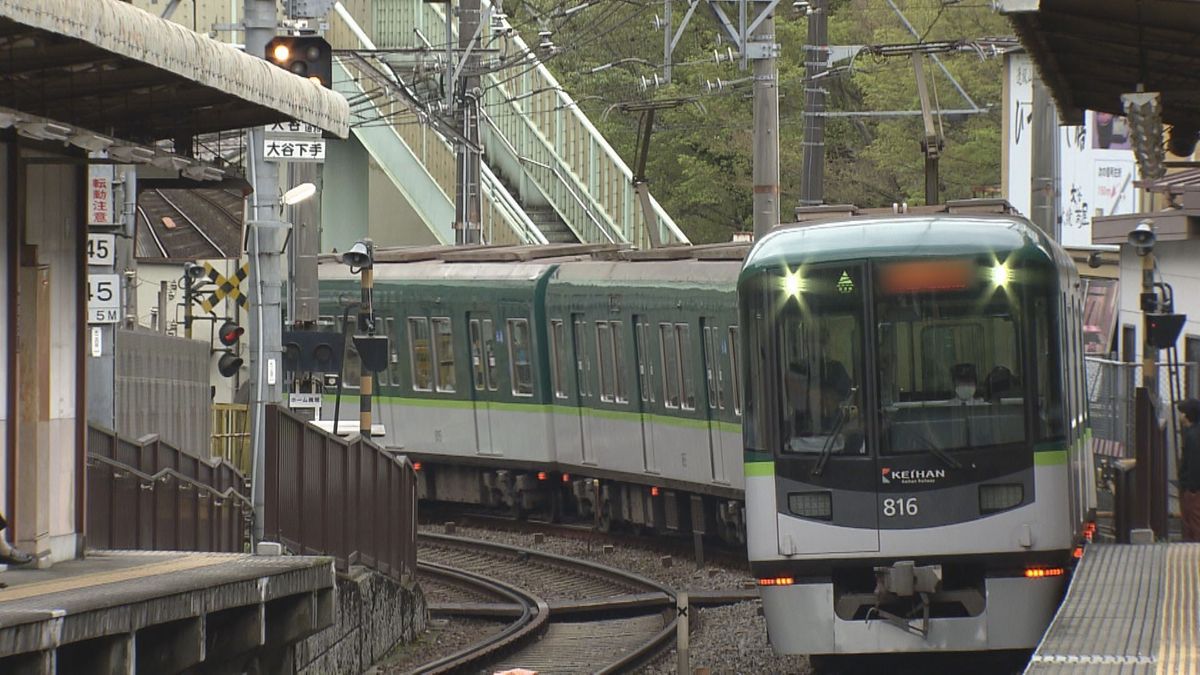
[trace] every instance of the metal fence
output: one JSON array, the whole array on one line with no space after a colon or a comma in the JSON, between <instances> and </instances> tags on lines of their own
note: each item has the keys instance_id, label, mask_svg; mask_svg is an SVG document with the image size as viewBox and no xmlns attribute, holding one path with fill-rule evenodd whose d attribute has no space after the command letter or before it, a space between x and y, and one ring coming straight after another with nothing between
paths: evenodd
<instances>
[{"instance_id":1,"label":"metal fence","mask_svg":"<svg viewBox=\"0 0 1200 675\"><path fill-rule=\"evenodd\" d=\"M251 473L248 405L243 404L212 404L211 456L226 460L244 474Z\"/></svg>"},{"instance_id":2,"label":"metal fence","mask_svg":"<svg viewBox=\"0 0 1200 675\"><path fill-rule=\"evenodd\" d=\"M204 453L209 444L211 428L209 407L212 399L209 366L211 358L210 346L206 342L164 335L149 331L119 329L115 357L115 424L118 431L128 437L139 438L148 434L155 434L191 454Z\"/></svg>"},{"instance_id":3,"label":"metal fence","mask_svg":"<svg viewBox=\"0 0 1200 675\"><path fill-rule=\"evenodd\" d=\"M1092 451L1103 460L1129 459L1134 457L1135 429L1135 392L1142 384L1142 366L1140 362L1134 363L1089 357L1085 360L1090 423L1093 436ZM1175 413L1168 407L1173 397L1170 390L1169 367L1161 362L1157 367L1157 389L1158 415L1170 432L1167 436L1169 456L1174 454L1177 427L1171 416ZM1181 363L1179 371L1184 397L1196 395L1200 363Z\"/></svg>"},{"instance_id":4,"label":"metal fence","mask_svg":"<svg viewBox=\"0 0 1200 675\"><path fill-rule=\"evenodd\" d=\"M393 455L359 437L348 441L318 429L279 406L270 405L266 413L265 504L264 535L267 540L276 540L297 554L333 555L340 570L357 563L399 580L412 577L416 564L416 490L414 469L406 457Z\"/></svg>"},{"instance_id":5,"label":"metal fence","mask_svg":"<svg viewBox=\"0 0 1200 675\"><path fill-rule=\"evenodd\" d=\"M126 439L115 432L89 424L87 471L88 481L87 512L87 543L90 548L107 549L177 550L241 552L245 550L252 511L246 479L232 465L223 461L210 462L180 450L154 437L143 442Z\"/></svg>"}]
</instances>

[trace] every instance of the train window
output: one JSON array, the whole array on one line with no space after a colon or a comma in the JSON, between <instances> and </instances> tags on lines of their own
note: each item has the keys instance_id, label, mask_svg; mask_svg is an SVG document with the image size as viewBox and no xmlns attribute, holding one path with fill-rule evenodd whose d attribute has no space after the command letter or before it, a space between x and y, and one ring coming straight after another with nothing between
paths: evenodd
<instances>
[{"instance_id":1,"label":"train window","mask_svg":"<svg viewBox=\"0 0 1200 675\"><path fill-rule=\"evenodd\" d=\"M741 377L740 374L740 356L739 329L737 326L730 326L728 332L729 348L728 353L729 357L731 380L730 380L734 410L735 415L740 416L742 413L741 398L742 394L740 386Z\"/></svg>"},{"instance_id":2,"label":"train window","mask_svg":"<svg viewBox=\"0 0 1200 675\"><path fill-rule=\"evenodd\" d=\"M1020 347L1022 332L1013 296L988 285L954 284L939 276L931 285L924 276L908 276L889 282L884 273L876 287L877 377L880 407L879 449L882 454L934 453L1023 442L1025 438L1026 404L1022 382L1026 381Z\"/></svg>"},{"instance_id":3,"label":"train window","mask_svg":"<svg viewBox=\"0 0 1200 675\"><path fill-rule=\"evenodd\" d=\"M510 373L512 384L512 394L519 396L533 396L533 380L531 356L531 343L528 319L508 319Z\"/></svg>"},{"instance_id":4,"label":"train window","mask_svg":"<svg viewBox=\"0 0 1200 675\"><path fill-rule=\"evenodd\" d=\"M587 322L580 319L573 319L573 344L576 362L576 378L578 397L583 398L589 396L589 381L588 374L590 370L590 364L587 359L586 350Z\"/></svg>"},{"instance_id":5,"label":"train window","mask_svg":"<svg viewBox=\"0 0 1200 675\"><path fill-rule=\"evenodd\" d=\"M625 371L622 334L621 329L623 325L621 321L611 321L611 334L613 341L613 376L615 388L615 399L617 403L628 403L628 396L624 378Z\"/></svg>"},{"instance_id":6,"label":"train window","mask_svg":"<svg viewBox=\"0 0 1200 675\"><path fill-rule=\"evenodd\" d=\"M469 322L469 333L471 357L473 386L476 391L482 391L484 388L484 369L481 331L479 319L471 319Z\"/></svg>"},{"instance_id":7,"label":"train window","mask_svg":"<svg viewBox=\"0 0 1200 675\"><path fill-rule=\"evenodd\" d=\"M563 359L565 358L564 329L563 319L551 320L551 361L553 386L556 399L568 399L564 381Z\"/></svg>"},{"instance_id":8,"label":"train window","mask_svg":"<svg viewBox=\"0 0 1200 675\"><path fill-rule=\"evenodd\" d=\"M1033 319L1035 326L1035 357L1037 370L1038 394L1039 399L1036 406L1039 436L1044 439L1060 439L1064 437L1062 409L1062 379L1060 342L1058 337L1059 327L1056 317L1056 307L1044 297L1037 297L1033 303Z\"/></svg>"},{"instance_id":9,"label":"train window","mask_svg":"<svg viewBox=\"0 0 1200 675\"><path fill-rule=\"evenodd\" d=\"M410 359L412 371L412 388L416 391L432 391L432 361L430 343L430 332L428 319L424 317L408 317L410 352Z\"/></svg>"},{"instance_id":10,"label":"train window","mask_svg":"<svg viewBox=\"0 0 1200 675\"><path fill-rule=\"evenodd\" d=\"M432 320L434 343L434 359L437 365L434 372L436 389L440 392L454 392L456 387L453 340L451 320L446 317L436 317Z\"/></svg>"},{"instance_id":11,"label":"train window","mask_svg":"<svg viewBox=\"0 0 1200 675\"><path fill-rule=\"evenodd\" d=\"M721 364L718 354L718 345L720 341L719 328L712 326L703 326L703 339L705 360L704 365L708 396L708 408L713 409L724 409L723 392L723 384L721 380Z\"/></svg>"},{"instance_id":12,"label":"train window","mask_svg":"<svg viewBox=\"0 0 1200 675\"><path fill-rule=\"evenodd\" d=\"M399 345L400 343L398 329L394 317L387 317L384 322L389 341L388 367L387 370L390 384L396 386L401 385L401 378L399 360Z\"/></svg>"},{"instance_id":13,"label":"train window","mask_svg":"<svg viewBox=\"0 0 1200 675\"><path fill-rule=\"evenodd\" d=\"M481 322L481 327L483 339L483 351L484 357L486 386L489 391L497 391L498 387L497 367L494 340L495 342L495 331L492 319L483 319Z\"/></svg>"},{"instance_id":14,"label":"train window","mask_svg":"<svg viewBox=\"0 0 1200 675\"><path fill-rule=\"evenodd\" d=\"M635 353L640 391L640 399L644 402L652 402L656 400L653 389L653 365L650 358L649 349L649 323L635 319L636 326L635 335Z\"/></svg>"},{"instance_id":15,"label":"train window","mask_svg":"<svg viewBox=\"0 0 1200 675\"><path fill-rule=\"evenodd\" d=\"M356 389L360 387L361 365L358 353L354 345L353 340L348 338L345 342L343 358L343 365L342 386L349 389ZM346 335L346 328L341 317L338 317L338 331ZM357 320L351 317L347 323Z\"/></svg>"},{"instance_id":16,"label":"train window","mask_svg":"<svg viewBox=\"0 0 1200 675\"><path fill-rule=\"evenodd\" d=\"M678 344L674 332L674 326L669 323L661 323L660 328L660 347L662 359L664 405L668 408L680 408L679 355Z\"/></svg>"},{"instance_id":17,"label":"train window","mask_svg":"<svg viewBox=\"0 0 1200 675\"><path fill-rule=\"evenodd\" d=\"M612 371L612 363L613 359L612 352L612 331L607 321L595 321L597 341L598 371L600 400L610 402L614 401L614 385Z\"/></svg>"},{"instance_id":18,"label":"train window","mask_svg":"<svg viewBox=\"0 0 1200 675\"><path fill-rule=\"evenodd\" d=\"M680 357L678 365L681 374L682 396L682 408L686 410L695 410L695 399L692 378L692 372L689 361L691 355L690 334L690 325L682 323L675 325L677 338L679 343L678 350Z\"/></svg>"}]
</instances>

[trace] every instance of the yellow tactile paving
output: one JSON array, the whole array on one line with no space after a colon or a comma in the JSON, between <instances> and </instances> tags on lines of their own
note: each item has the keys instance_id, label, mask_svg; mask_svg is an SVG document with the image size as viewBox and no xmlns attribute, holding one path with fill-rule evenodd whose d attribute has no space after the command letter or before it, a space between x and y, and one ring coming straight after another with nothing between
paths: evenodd
<instances>
[{"instance_id":1,"label":"yellow tactile paving","mask_svg":"<svg viewBox=\"0 0 1200 675\"><path fill-rule=\"evenodd\" d=\"M85 574L41 582L28 583L5 589L0 589L0 603L42 595L67 591L165 574L174 573L229 562L232 558L227 554L205 554L200 553L184 555L161 562L152 562L111 571Z\"/></svg>"},{"instance_id":2,"label":"yellow tactile paving","mask_svg":"<svg viewBox=\"0 0 1200 675\"><path fill-rule=\"evenodd\" d=\"M1167 553L1164 590L1165 596L1162 606L1162 620L1156 672L1162 675L1200 675L1200 589L1200 544L1175 544L1170 547Z\"/></svg>"}]
</instances>

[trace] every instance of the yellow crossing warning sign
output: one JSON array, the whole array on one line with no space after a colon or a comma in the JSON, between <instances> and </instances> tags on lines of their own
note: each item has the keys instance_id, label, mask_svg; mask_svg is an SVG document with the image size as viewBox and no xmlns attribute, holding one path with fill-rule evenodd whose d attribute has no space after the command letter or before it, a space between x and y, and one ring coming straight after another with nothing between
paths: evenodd
<instances>
[{"instance_id":1,"label":"yellow crossing warning sign","mask_svg":"<svg viewBox=\"0 0 1200 675\"><path fill-rule=\"evenodd\" d=\"M245 308L248 304L247 293L242 291L240 285L248 276L248 263L243 264L229 279L219 273L210 263L204 262L204 268L206 275L217 288L208 298L201 301L201 305L206 312L212 312L217 303L226 298L234 299L239 306Z\"/></svg>"}]
</instances>

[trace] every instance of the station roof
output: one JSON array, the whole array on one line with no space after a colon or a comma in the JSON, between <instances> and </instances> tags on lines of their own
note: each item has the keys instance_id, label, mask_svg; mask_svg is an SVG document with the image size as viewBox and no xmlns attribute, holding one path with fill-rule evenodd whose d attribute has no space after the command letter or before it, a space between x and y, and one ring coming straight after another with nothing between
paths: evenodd
<instances>
[{"instance_id":1,"label":"station roof","mask_svg":"<svg viewBox=\"0 0 1200 675\"><path fill-rule=\"evenodd\" d=\"M1146 92L1161 92L1165 124L1184 124L1200 129L1200 40L1200 3L1188 0L996 0L999 10L1008 15L1021 41L1031 55L1053 95L1065 124L1083 124L1083 109L1123 115L1121 93L1135 92L1140 83Z\"/></svg>"},{"instance_id":2,"label":"station roof","mask_svg":"<svg viewBox=\"0 0 1200 675\"><path fill-rule=\"evenodd\" d=\"M229 46L118 0L0 0L0 98L5 108L121 139L142 142L190 137L211 132L270 124L292 119L321 128L343 139L348 135L349 107L343 96Z\"/></svg>"}]
</instances>

